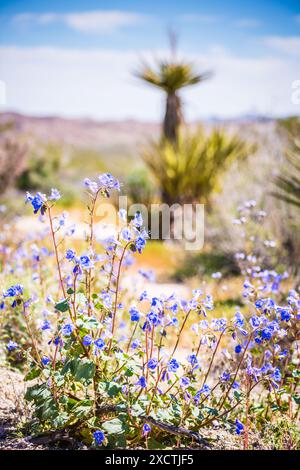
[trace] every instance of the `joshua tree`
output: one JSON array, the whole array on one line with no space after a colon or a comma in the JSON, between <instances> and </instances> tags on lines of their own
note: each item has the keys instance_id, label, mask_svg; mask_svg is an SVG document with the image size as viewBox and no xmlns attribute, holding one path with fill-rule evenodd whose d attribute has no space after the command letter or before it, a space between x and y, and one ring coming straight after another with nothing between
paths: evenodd
<instances>
[{"instance_id":1,"label":"joshua tree","mask_svg":"<svg viewBox=\"0 0 300 470\"><path fill-rule=\"evenodd\" d=\"M211 72L205 72L200 74L195 71L192 63L180 61L176 58L175 47L175 40L173 35L173 45L171 40L171 58L168 60L161 60L157 61L156 66L152 67L148 64L144 63L136 74L138 78L162 90L166 95L166 106L165 115L163 123L163 137L173 144L177 143L179 127L182 121L182 103L179 92L182 88L197 84L205 80L211 76Z\"/></svg>"}]
</instances>

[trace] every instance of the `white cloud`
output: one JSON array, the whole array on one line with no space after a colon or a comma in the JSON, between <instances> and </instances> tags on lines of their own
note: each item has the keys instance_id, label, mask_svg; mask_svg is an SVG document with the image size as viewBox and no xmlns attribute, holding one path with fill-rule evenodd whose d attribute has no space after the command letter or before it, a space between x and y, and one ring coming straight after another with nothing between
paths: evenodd
<instances>
[{"instance_id":1,"label":"white cloud","mask_svg":"<svg viewBox=\"0 0 300 470\"><path fill-rule=\"evenodd\" d=\"M265 38L264 39L264 43L269 47L280 52L294 56L300 56L300 36L290 36L286 37L280 36L270 36Z\"/></svg>"},{"instance_id":2,"label":"white cloud","mask_svg":"<svg viewBox=\"0 0 300 470\"><path fill-rule=\"evenodd\" d=\"M25 13L19 14L13 17L13 21L19 24L30 24L34 23L43 25L53 23L60 22L77 31L95 33L111 33L124 26L136 24L142 21L146 18L143 14L115 10L115 11L99 11L77 12L64 14L52 13L34 14L36 13Z\"/></svg>"},{"instance_id":3,"label":"white cloud","mask_svg":"<svg viewBox=\"0 0 300 470\"><path fill-rule=\"evenodd\" d=\"M30 114L43 115L55 114L70 116L88 116L100 119L124 119L130 117L143 120L158 120L162 117L164 96L158 91L144 85L131 75L140 60L135 50L124 51L100 49L91 50L74 49L15 47L0 47L0 79L6 83L7 102L5 108ZM185 90L183 96L187 119L195 119L205 116L229 117L251 112L273 114L283 114L300 112L291 102L291 84L300 74L299 61L292 57L263 57L255 58L239 57L218 46L207 51L206 55L194 54L184 54L185 58L196 62L196 66L201 70L212 69L215 73L214 78L198 86ZM151 58L154 54L147 51L139 51L139 57Z\"/></svg>"},{"instance_id":4,"label":"white cloud","mask_svg":"<svg viewBox=\"0 0 300 470\"><path fill-rule=\"evenodd\" d=\"M241 18L234 22L235 26L236 26L243 29L254 28L260 27L262 23L258 19L252 18Z\"/></svg>"}]
</instances>

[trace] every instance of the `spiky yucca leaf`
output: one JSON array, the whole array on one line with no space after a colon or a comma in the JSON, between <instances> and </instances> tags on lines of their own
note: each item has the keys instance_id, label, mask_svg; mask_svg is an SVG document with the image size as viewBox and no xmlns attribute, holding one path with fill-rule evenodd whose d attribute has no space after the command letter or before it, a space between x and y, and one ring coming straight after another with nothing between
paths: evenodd
<instances>
[{"instance_id":1,"label":"spiky yucca leaf","mask_svg":"<svg viewBox=\"0 0 300 470\"><path fill-rule=\"evenodd\" d=\"M300 208L300 142L298 139L294 139L292 144L292 148L286 152L287 167L282 170L282 174L277 176L275 179L275 183L279 191L275 191L272 193L275 197L295 206Z\"/></svg>"},{"instance_id":2,"label":"spiky yucca leaf","mask_svg":"<svg viewBox=\"0 0 300 470\"><path fill-rule=\"evenodd\" d=\"M218 188L221 176L233 161L244 158L254 152L255 147L243 141L234 135L230 136L222 130L216 129L212 131L210 135L206 136L202 128L194 134L180 134L176 147L167 140L159 143L152 143L144 152L144 160L156 179L161 190L163 200L170 204L177 202L208 202L210 194Z\"/></svg>"},{"instance_id":3,"label":"spiky yucca leaf","mask_svg":"<svg viewBox=\"0 0 300 470\"><path fill-rule=\"evenodd\" d=\"M184 87L194 85L203 81L210 77L210 73L206 72L201 74L196 73L192 64L181 62L170 62L161 60L157 62L156 68L144 63L136 74L137 77L163 90L167 93L174 93Z\"/></svg>"}]
</instances>

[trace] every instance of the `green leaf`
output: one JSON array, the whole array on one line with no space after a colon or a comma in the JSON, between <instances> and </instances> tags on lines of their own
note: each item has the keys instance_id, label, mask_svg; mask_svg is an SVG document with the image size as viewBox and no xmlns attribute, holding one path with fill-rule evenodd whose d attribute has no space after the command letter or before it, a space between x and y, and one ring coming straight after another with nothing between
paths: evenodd
<instances>
[{"instance_id":1,"label":"green leaf","mask_svg":"<svg viewBox=\"0 0 300 470\"><path fill-rule=\"evenodd\" d=\"M55 381L56 385L59 387L63 386L65 379L63 375L59 372L54 372L53 376Z\"/></svg>"},{"instance_id":2,"label":"green leaf","mask_svg":"<svg viewBox=\"0 0 300 470\"><path fill-rule=\"evenodd\" d=\"M297 405L300 405L300 394L294 394L296 395L292 395L293 400L295 401Z\"/></svg>"},{"instance_id":3,"label":"green leaf","mask_svg":"<svg viewBox=\"0 0 300 470\"><path fill-rule=\"evenodd\" d=\"M241 392L239 392L235 390L234 393L234 397L238 400L240 400L241 396L242 396Z\"/></svg>"},{"instance_id":4,"label":"green leaf","mask_svg":"<svg viewBox=\"0 0 300 470\"><path fill-rule=\"evenodd\" d=\"M205 407L206 411L211 415L216 416L218 415L218 410L214 408L209 407Z\"/></svg>"},{"instance_id":5,"label":"green leaf","mask_svg":"<svg viewBox=\"0 0 300 470\"><path fill-rule=\"evenodd\" d=\"M132 416L140 416L144 414L145 412L145 411L138 402L136 403L134 403L131 408L131 412Z\"/></svg>"},{"instance_id":6,"label":"green leaf","mask_svg":"<svg viewBox=\"0 0 300 470\"><path fill-rule=\"evenodd\" d=\"M77 292L76 298L76 302L82 306L85 306L87 303L87 299L85 295L81 292L79 292L78 294Z\"/></svg>"},{"instance_id":7,"label":"green leaf","mask_svg":"<svg viewBox=\"0 0 300 470\"><path fill-rule=\"evenodd\" d=\"M51 392L49 388L48 388L46 384L37 384L33 386L28 388L25 394L25 399L29 401L41 402L50 397L51 397Z\"/></svg>"},{"instance_id":8,"label":"green leaf","mask_svg":"<svg viewBox=\"0 0 300 470\"><path fill-rule=\"evenodd\" d=\"M67 361L63 367L61 371L62 375L69 373L74 377L75 381L82 382L86 382L91 381L94 376L95 372L95 366L94 362L86 358L81 359L82 358L78 358L73 358Z\"/></svg>"},{"instance_id":9,"label":"green leaf","mask_svg":"<svg viewBox=\"0 0 300 470\"><path fill-rule=\"evenodd\" d=\"M91 412L93 408L93 404L91 400L82 400L81 402L72 409L72 413L78 418L82 419L83 418L88 418L88 417Z\"/></svg>"},{"instance_id":10,"label":"green leaf","mask_svg":"<svg viewBox=\"0 0 300 470\"><path fill-rule=\"evenodd\" d=\"M94 377L95 371L95 366L94 362L88 359L83 359L78 362L76 369L75 376L75 380L82 381L89 381Z\"/></svg>"},{"instance_id":11,"label":"green leaf","mask_svg":"<svg viewBox=\"0 0 300 470\"><path fill-rule=\"evenodd\" d=\"M74 290L72 288L68 288L67 293L70 295L74 294Z\"/></svg>"},{"instance_id":12,"label":"green leaf","mask_svg":"<svg viewBox=\"0 0 300 470\"><path fill-rule=\"evenodd\" d=\"M45 400L37 407L36 412L37 415L41 421L45 421L50 420L52 421L57 417L58 413L58 408L56 403L53 398L54 397L49 397L49 398Z\"/></svg>"},{"instance_id":13,"label":"green leaf","mask_svg":"<svg viewBox=\"0 0 300 470\"><path fill-rule=\"evenodd\" d=\"M86 316L82 316L76 320L76 324L79 328L83 328L89 330L94 329L98 329L102 326L101 323L96 320L96 318Z\"/></svg>"},{"instance_id":14,"label":"green leaf","mask_svg":"<svg viewBox=\"0 0 300 470\"><path fill-rule=\"evenodd\" d=\"M25 376L24 380L27 381L29 381L34 379L41 375L42 369L38 368L34 368Z\"/></svg>"},{"instance_id":15,"label":"green leaf","mask_svg":"<svg viewBox=\"0 0 300 470\"><path fill-rule=\"evenodd\" d=\"M107 432L107 434L123 434L125 431L125 426L123 422L117 418L110 420L103 423L102 426L103 430Z\"/></svg>"},{"instance_id":16,"label":"green leaf","mask_svg":"<svg viewBox=\"0 0 300 470\"><path fill-rule=\"evenodd\" d=\"M98 386L99 391L103 391L111 398L115 397L116 396L121 392L122 388L123 387L115 382L100 382Z\"/></svg>"},{"instance_id":17,"label":"green leaf","mask_svg":"<svg viewBox=\"0 0 300 470\"><path fill-rule=\"evenodd\" d=\"M69 306L68 301L69 300L65 299L64 300L59 302L55 305L55 309L62 313L65 312L69 310Z\"/></svg>"},{"instance_id":18,"label":"green leaf","mask_svg":"<svg viewBox=\"0 0 300 470\"><path fill-rule=\"evenodd\" d=\"M69 416L68 413L64 412L63 412L59 414L53 419L53 426L56 428L60 428L64 426L68 421L69 420Z\"/></svg>"}]
</instances>

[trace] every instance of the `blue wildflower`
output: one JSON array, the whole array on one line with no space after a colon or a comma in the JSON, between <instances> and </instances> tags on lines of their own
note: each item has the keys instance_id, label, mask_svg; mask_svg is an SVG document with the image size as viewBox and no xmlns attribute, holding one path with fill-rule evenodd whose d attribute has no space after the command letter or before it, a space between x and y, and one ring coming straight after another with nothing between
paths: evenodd
<instances>
[{"instance_id":1,"label":"blue wildflower","mask_svg":"<svg viewBox=\"0 0 300 470\"><path fill-rule=\"evenodd\" d=\"M227 372L223 372L220 377L220 380L226 382L228 382L230 380L231 376L231 374Z\"/></svg>"},{"instance_id":2,"label":"blue wildflower","mask_svg":"<svg viewBox=\"0 0 300 470\"><path fill-rule=\"evenodd\" d=\"M92 193L96 193L97 192L99 188L97 182L92 181L88 178L85 178L84 180L84 184Z\"/></svg>"},{"instance_id":3,"label":"blue wildflower","mask_svg":"<svg viewBox=\"0 0 300 470\"><path fill-rule=\"evenodd\" d=\"M143 291L140 296L139 300L141 301L146 300L148 300L148 295L147 291Z\"/></svg>"},{"instance_id":4,"label":"blue wildflower","mask_svg":"<svg viewBox=\"0 0 300 470\"><path fill-rule=\"evenodd\" d=\"M272 335L272 331L268 328L264 328L261 333L261 336L263 340L267 340L267 341L271 339Z\"/></svg>"},{"instance_id":5,"label":"blue wildflower","mask_svg":"<svg viewBox=\"0 0 300 470\"><path fill-rule=\"evenodd\" d=\"M93 340L91 335L85 335L83 338L83 345L86 346L90 346L92 344Z\"/></svg>"},{"instance_id":6,"label":"blue wildflower","mask_svg":"<svg viewBox=\"0 0 300 470\"><path fill-rule=\"evenodd\" d=\"M85 255L84 255L80 257L80 265L85 269L91 269L93 266L93 264L89 256Z\"/></svg>"},{"instance_id":7,"label":"blue wildflower","mask_svg":"<svg viewBox=\"0 0 300 470\"><path fill-rule=\"evenodd\" d=\"M198 364L198 360L195 354L190 354L192 355L189 355L187 359L188 361L191 365L195 365Z\"/></svg>"},{"instance_id":8,"label":"blue wildflower","mask_svg":"<svg viewBox=\"0 0 300 470\"><path fill-rule=\"evenodd\" d=\"M136 212L133 221L132 219L132 224L137 227L141 227L143 224L143 220L142 216L140 212Z\"/></svg>"},{"instance_id":9,"label":"blue wildflower","mask_svg":"<svg viewBox=\"0 0 300 470\"><path fill-rule=\"evenodd\" d=\"M250 282L246 280L243 285L244 288L247 289L252 288L253 287L251 283Z\"/></svg>"},{"instance_id":10,"label":"blue wildflower","mask_svg":"<svg viewBox=\"0 0 300 470\"><path fill-rule=\"evenodd\" d=\"M195 394L194 398L194 402L195 400L196 404L198 404L201 398L201 396L202 394L207 396L209 395L211 391L210 387L206 384Z\"/></svg>"},{"instance_id":11,"label":"blue wildflower","mask_svg":"<svg viewBox=\"0 0 300 470\"><path fill-rule=\"evenodd\" d=\"M73 273L74 275L78 275L82 274L82 270L79 264L77 264L74 266Z\"/></svg>"},{"instance_id":12,"label":"blue wildflower","mask_svg":"<svg viewBox=\"0 0 300 470\"><path fill-rule=\"evenodd\" d=\"M47 366L50 362L50 361L49 357L45 356L44 355L41 359L42 364L45 366Z\"/></svg>"},{"instance_id":13,"label":"blue wildflower","mask_svg":"<svg viewBox=\"0 0 300 470\"><path fill-rule=\"evenodd\" d=\"M178 303L174 303L174 304L168 307L168 308L173 314L177 314L178 313L178 309L179 309Z\"/></svg>"},{"instance_id":14,"label":"blue wildflower","mask_svg":"<svg viewBox=\"0 0 300 470\"><path fill-rule=\"evenodd\" d=\"M142 388L146 388L147 384L146 379L144 376L142 376L137 380L139 381L135 384L138 385Z\"/></svg>"},{"instance_id":15,"label":"blue wildflower","mask_svg":"<svg viewBox=\"0 0 300 470\"><path fill-rule=\"evenodd\" d=\"M143 436L147 436L151 431L151 426L149 424L145 423L143 426L142 430L142 434Z\"/></svg>"},{"instance_id":16,"label":"blue wildflower","mask_svg":"<svg viewBox=\"0 0 300 470\"><path fill-rule=\"evenodd\" d=\"M277 310L279 314L280 312L281 321L285 321L288 322L291 318L291 313L286 309L282 308L278 308Z\"/></svg>"},{"instance_id":17,"label":"blue wildflower","mask_svg":"<svg viewBox=\"0 0 300 470\"><path fill-rule=\"evenodd\" d=\"M261 299L260 299L255 302L255 306L257 309L261 309L264 305L264 301Z\"/></svg>"},{"instance_id":18,"label":"blue wildflower","mask_svg":"<svg viewBox=\"0 0 300 470\"><path fill-rule=\"evenodd\" d=\"M10 287L7 291L3 293L3 297L13 297L24 294L23 293L23 286L19 284L18 284Z\"/></svg>"},{"instance_id":19,"label":"blue wildflower","mask_svg":"<svg viewBox=\"0 0 300 470\"><path fill-rule=\"evenodd\" d=\"M56 188L52 188L51 191L50 195L48 199L51 200L56 201L60 199L61 198L61 194L60 193Z\"/></svg>"},{"instance_id":20,"label":"blue wildflower","mask_svg":"<svg viewBox=\"0 0 300 470\"><path fill-rule=\"evenodd\" d=\"M41 330L47 330L51 328L51 324L50 324L49 320L45 319L47 320L44 320L41 326Z\"/></svg>"},{"instance_id":21,"label":"blue wildflower","mask_svg":"<svg viewBox=\"0 0 300 470\"><path fill-rule=\"evenodd\" d=\"M157 366L158 362L156 359L153 358L149 360L147 364L147 367L151 370L155 370Z\"/></svg>"},{"instance_id":22,"label":"blue wildflower","mask_svg":"<svg viewBox=\"0 0 300 470\"><path fill-rule=\"evenodd\" d=\"M104 307L106 307L108 309L112 308L113 300L110 294L106 292L105 292L100 295L102 296L100 296L103 302Z\"/></svg>"},{"instance_id":23,"label":"blue wildflower","mask_svg":"<svg viewBox=\"0 0 300 470\"><path fill-rule=\"evenodd\" d=\"M119 191L120 191L120 184L118 180L109 173L106 173L99 175L98 179L99 179L101 187L104 189L108 190L109 189L115 189Z\"/></svg>"},{"instance_id":24,"label":"blue wildflower","mask_svg":"<svg viewBox=\"0 0 300 470\"><path fill-rule=\"evenodd\" d=\"M241 435L239 434L243 433L244 429L244 427L242 423L237 419L235 420L236 430L235 428L236 434Z\"/></svg>"},{"instance_id":25,"label":"blue wildflower","mask_svg":"<svg viewBox=\"0 0 300 470\"><path fill-rule=\"evenodd\" d=\"M73 325L69 323L65 324L62 328L61 333L62 331L62 335L66 336L70 336L72 333L73 329Z\"/></svg>"},{"instance_id":26,"label":"blue wildflower","mask_svg":"<svg viewBox=\"0 0 300 470\"><path fill-rule=\"evenodd\" d=\"M66 259L70 261L73 261L74 260L76 256L76 252L72 249L68 249L66 252Z\"/></svg>"},{"instance_id":27,"label":"blue wildflower","mask_svg":"<svg viewBox=\"0 0 300 470\"><path fill-rule=\"evenodd\" d=\"M98 339L94 341L94 346L95 344L96 348L102 350L100 349L104 349L105 345L105 343L103 339L102 338L98 338Z\"/></svg>"},{"instance_id":28,"label":"blue wildflower","mask_svg":"<svg viewBox=\"0 0 300 470\"><path fill-rule=\"evenodd\" d=\"M18 344L11 340L7 343L7 347L6 345L8 351L12 351L18 348L19 347Z\"/></svg>"},{"instance_id":29,"label":"blue wildflower","mask_svg":"<svg viewBox=\"0 0 300 470\"><path fill-rule=\"evenodd\" d=\"M236 354L240 354L242 350L242 347L239 343L237 346L236 344L235 351Z\"/></svg>"},{"instance_id":30,"label":"blue wildflower","mask_svg":"<svg viewBox=\"0 0 300 470\"><path fill-rule=\"evenodd\" d=\"M133 349L137 349L140 345L140 340L136 339L132 341L131 348Z\"/></svg>"},{"instance_id":31,"label":"blue wildflower","mask_svg":"<svg viewBox=\"0 0 300 470\"><path fill-rule=\"evenodd\" d=\"M146 244L146 242L145 238L141 235L139 235L135 241L135 247L140 254L141 254Z\"/></svg>"},{"instance_id":32,"label":"blue wildflower","mask_svg":"<svg viewBox=\"0 0 300 470\"><path fill-rule=\"evenodd\" d=\"M239 327L242 327L244 324L244 318L241 312L236 312L235 317L235 325Z\"/></svg>"},{"instance_id":33,"label":"blue wildflower","mask_svg":"<svg viewBox=\"0 0 300 470\"><path fill-rule=\"evenodd\" d=\"M209 394L211 390L209 386L208 385L204 385L200 390L199 392L202 394Z\"/></svg>"},{"instance_id":34,"label":"blue wildflower","mask_svg":"<svg viewBox=\"0 0 300 470\"><path fill-rule=\"evenodd\" d=\"M129 242L131 239L131 232L129 228L126 227L121 230L121 239L125 241L125 242Z\"/></svg>"},{"instance_id":35,"label":"blue wildflower","mask_svg":"<svg viewBox=\"0 0 300 470\"><path fill-rule=\"evenodd\" d=\"M42 216L45 212L46 208L45 204L47 200L45 195L44 195L39 192L34 196L32 196L28 191L26 194L26 202L30 202L32 205L34 209L34 214L35 214L40 211L41 211Z\"/></svg>"},{"instance_id":36,"label":"blue wildflower","mask_svg":"<svg viewBox=\"0 0 300 470\"><path fill-rule=\"evenodd\" d=\"M169 361L168 366L168 371L176 373L177 371L180 366L176 359L174 358L173 358Z\"/></svg>"},{"instance_id":37,"label":"blue wildflower","mask_svg":"<svg viewBox=\"0 0 300 470\"><path fill-rule=\"evenodd\" d=\"M250 323L253 329L254 328L255 328L259 326L260 324L260 318L257 316L252 316L250 319Z\"/></svg>"},{"instance_id":38,"label":"blue wildflower","mask_svg":"<svg viewBox=\"0 0 300 470\"><path fill-rule=\"evenodd\" d=\"M152 325L156 326L160 323L159 319L158 314L154 312L150 312L147 316L147 318Z\"/></svg>"},{"instance_id":39,"label":"blue wildflower","mask_svg":"<svg viewBox=\"0 0 300 470\"><path fill-rule=\"evenodd\" d=\"M105 435L104 434L101 430L97 430L93 433L94 441L95 439L95 444L98 446L102 445L105 439Z\"/></svg>"},{"instance_id":40,"label":"blue wildflower","mask_svg":"<svg viewBox=\"0 0 300 470\"><path fill-rule=\"evenodd\" d=\"M162 302L159 298L155 297L153 297L151 301L151 306L153 311L162 311L163 307L163 303Z\"/></svg>"},{"instance_id":41,"label":"blue wildflower","mask_svg":"<svg viewBox=\"0 0 300 470\"><path fill-rule=\"evenodd\" d=\"M184 376L185 377L181 377L180 382L181 387L183 387L184 388L189 386L190 384L190 380L189 378Z\"/></svg>"},{"instance_id":42,"label":"blue wildflower","mask_svg":"<svg viewBox=\"0 0 300 470\"><path fill-rule=\"evenodd\" d=\"M155 275L153 271L151 270L149 270L139 269L138 272L142 277L151 282L155 282Z\"/></svg>"},{"instance_id":43,"label":"blue wildflower","mask_svg":"<svg viewBox=\"0 0 300 470\"><path fill-rule=\"evenodd\" d=\"M139 311L134 307L133 307L129 309L129 313L131 317L131 321L135 322L139 321L140 317L141 316Z\"/></svg>"},{"instance_id":44,"label":"blue wildflower","mask_svg":"<svg viewBox=\"0 0 300 470\"><path fill-rule=\"evenodd\" d=\"M281 380L281 373L279 368L277 368L279 367L275 368L274 372L272 376L272 377L276 382L280 382Z\"/></svg>"}]
</instances>

